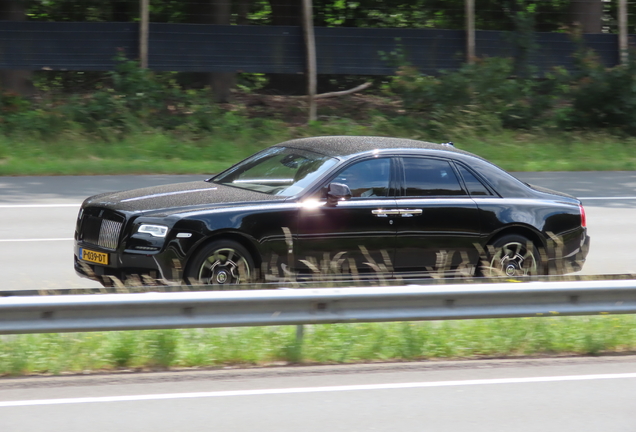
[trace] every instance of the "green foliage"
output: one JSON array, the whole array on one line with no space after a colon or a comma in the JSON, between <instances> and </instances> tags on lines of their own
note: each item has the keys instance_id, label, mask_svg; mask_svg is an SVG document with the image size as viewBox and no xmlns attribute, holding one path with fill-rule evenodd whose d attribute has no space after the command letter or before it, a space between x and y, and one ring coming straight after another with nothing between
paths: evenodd
<instances>
[{"instance_id":1,"label":"green foliage","mask_svg":"<svg viewBox=\"0 0 636 432\"><path fill-rule=\"evenodd\" d=\"M180 90L169 77L159 76L148 70L140 67L137 62L128 60L120 53L116 58L117 63L115 71L109 73L112 86L101 89L87 96L76 98L65 107L65 112L71 120L81 125L91 132L109 129L114 132L123 133L146 127L171 130L183 123L189 106L194 101L186 99L188 95Z\"/></svg>"},{"instance_id":2,"label":"green foliage","mask_svg":"<svg viewBox=\"0 0 636 432\"><path fill-rule=\"evenodd\" d=\"M457 72L444 72L438 77L423 75L411 67L401 67L391 85L392 91L401 97L406 110L425 119L431 127L438 126L442 128L453 118L469 117L471 112L487 113L504 127L515 128L528 128L545 122L550 109L558 99L562 75L557 74L547 75L544 80L526 79L513 76L514 64L510 59L488 58L478 61L472 65L465 65Z\"/></svg>"},{"instance_id":3,"label":"green foliage","mask_svg":"<svg viewBox=\"0 0 636 432\"><path fill-rule=\"evenodd\" d=\"M482 130L489 133L498 131L499 127L511 129L541 128L546 131L556 128L571 130L605 129L630 135L636 136L636 52L631 53L629 63L611 68L605 67L593 53L583 48L575 56L577 71L574 75L562 68L557 68L540 78L515 74L519 67L513 60L497 58L479 59L475 64L462 66L458 71L444 72L435 77L421 74L412 66L401 66L390 85L390 90L401 98L404 108L410 116L418 118L421 125L436 134L455 124L476 124L475 119L483 125Z\"/></svg>"},{"instance_id":4,"label":"green foliage","mask_svg":"<svg viewBox=\"0 0 636 432\"><path fill-rule=\"evenodd\" d=\"M315 24L319 26L393 27L463 29L465 21L464 12L464 0L411 0L407 2L400 0L359 0L355 1L335 0L314 0ZM133 2L106 2L98 0L26 0L29 19L44 21L132 21L138 20L138 10ZM512 30L514 26L510 19L510 12L518 10L517 0L476 0L476 20L477 28L487 30ZM534 9L537 14L537 24L540 31L554 31L559 29L566 20L570 0L524 0L523 6ZM195 1L153 0L150 4L151 22L193 22L192 8L200 5ZM246 16L235 8L232 15L233 23L271 25L276 16L268 0L250 1ZM289 9L285 8L281 10L285 15L277 18L289 19Z\"/></svg>"},{"instance_id":5,"label":"green foliage","mask_svg":"<svg viewBox=\"0 0 636 432\"><path fill-rule=\"evenodd\" d=\"M175 75L171 73L157 74L140 67L138 62L126 59L121 52L116 58L116 70L107 74L108 79L92 92L57 100L50 99L37 103L32 103L21 97L8 93L0 94L0 134L20 136L30 136L45 140L55 138L65 131L73 131L98 136L109 141L116 141L129 134L150 130L172 131L196 136L215 131L234 122L235 114L223 110L214 104L209 89L197 90L184 90L176 84Z\"/></svg>"},{"instance_id":6,"label":"green foliage","mask_svg":"<svg viewBox=\"0 0 636 432\"><path fill-rule=\"evenodd\" d=\"M23 112L27 111L30 107L30 102L25 98L17 94L12 92L2 91L0 94L0 111L3 116L6 116Z\"/></svg>"},{"instance_id":7,"label":"green foliage","mask_svg":"<svg viewBox=\"0 0 636 432\"><path fill-rule=\"evenodd\" d=\"M137 345L137 333L128 331L124 332L114 332L107 335L107 339L109 343L112 362L113 362L115 367L126 367L130 366L135 354L135 348Z\"/></svg>"},{"instance_id":8,"label":"green foliage","mask_svg":"<svg viewBox=\"0 0 636 432\"><path fill-rule=\"evenodd\" d=\"M608 68L604 67L593 53L589 51L578 52L576 57L579 70L578 78L571 86L569 96L571 103L563 115L562 122L570 128L610 128L620 130L631 135L636 135L636 52L630 53L628 64Z\"/></svg>"},{"instance_id":9,"label":"green foliage","mask_svg":"<svg viewBox=\"0 0 636 432\"><path fill-rule=\"evenodd\" d=\"M620 352L633 352L636 348L636 317L632 315L604 315L606 316L521 318L453 321L306 325L301 348L296 339L295 326L212 329L157 330L118 332L17 335L0 337L0 376L40 373L85 372L125 368L150 369L177 367L216 367L226 365L262 365L274 363L346 363L373 361L531 356L538 355L595 355Z\"/></svg>"},{"instance_id":10,"label":"green foliage","mask_svg":"<svg viewBox=\"0 0 636 432\"><path fill-rule=\"evenodd\" d=\"M167 368L171 366L176 358L177 352L176 353L179 337L177 331L173 330L158 330L150 333L150 336L148 340L148 348L150 353L149 358L149 365L152 367L158 367Z\"/></svg>"}]
</instances>

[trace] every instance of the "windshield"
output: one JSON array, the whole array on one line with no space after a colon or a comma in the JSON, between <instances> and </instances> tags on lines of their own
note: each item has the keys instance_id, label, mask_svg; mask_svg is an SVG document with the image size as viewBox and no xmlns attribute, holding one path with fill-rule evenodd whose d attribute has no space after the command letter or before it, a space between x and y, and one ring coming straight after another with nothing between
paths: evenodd
<instances>
[{"instance_id":1,"label":"windshield","mask_svg":"<svg viewBox=\"0 0 636 432\"><path fill-rule=\"evenodd\" d=\"M272 147L254 155L226 171L211 179L212 182L256 191L272 195L291 196L298 194L311 184L326 171L337 163L337 159L304 150L281 147Z\"/></svg>"}]
</instances>

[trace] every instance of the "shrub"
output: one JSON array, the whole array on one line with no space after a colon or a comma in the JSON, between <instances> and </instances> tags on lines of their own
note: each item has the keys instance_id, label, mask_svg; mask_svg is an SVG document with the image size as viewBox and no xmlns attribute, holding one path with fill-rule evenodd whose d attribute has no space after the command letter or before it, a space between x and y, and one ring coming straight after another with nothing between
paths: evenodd
<instances>
[{"instance_id":1,"label":"shrub","mask_svg":"<svg viewBox=\"0 0 636 432\"><path fill-rule=\"evenodd\" d=\"M477 61L474 65L465 65L456 72L443 72L437 77L423 75L410 66L402 67L392 82L391 89L401 97L406 110L413 113L422 114L430 120L437 120L465 110L487 112L496 116L504 127L519 128L527 128L542 123L558 99L562 74L551 74L541 80L521 78L513 76L514 64L511 59L489 58Z\"/></svg>"},{"instance_id":2,"label":"shrub","mask_svg":"<svg viewBox=\"0 0 636 432\"><path fill-rule=\"evenodd\" d=\"M618 129L633 135L636 133L636 52L632 52L627 63L607 69L591 51L585 51L577 54L576 58L579 71L578 78L572 85L570 91L571 108L563 120L564 125L573 128L607 128Z\"/></svg>"}]
</instances>

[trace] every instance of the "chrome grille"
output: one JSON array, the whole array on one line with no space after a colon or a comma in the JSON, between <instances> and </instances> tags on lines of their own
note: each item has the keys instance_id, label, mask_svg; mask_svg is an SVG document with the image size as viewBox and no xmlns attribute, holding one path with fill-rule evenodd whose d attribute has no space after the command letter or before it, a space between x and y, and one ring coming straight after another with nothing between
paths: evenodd
<instances>
[{"instance_id":1,"label":"chrome grille","mask_svg":"<svg viewBox=\"0 0 636 432\"><path fill-rule=\"evenodd\" d=\"M80 239L87 243L93 244L105 248L115 250L118 244L120 234L123 224L122 222L106 219L96 216L84 214L83 220L81 228Z\"/></svg>"},{"instance_id":2,"label":"chrome grille","mask_svg":"<svg viewBox=\"0 0 636 432\"><path fill-rule=\"evenodd\" d=\"M120 231L123 223L104 219L102 221L98 242L98 245L106 248L113 249L117 248Z\"/></svg>"}]
</instances>

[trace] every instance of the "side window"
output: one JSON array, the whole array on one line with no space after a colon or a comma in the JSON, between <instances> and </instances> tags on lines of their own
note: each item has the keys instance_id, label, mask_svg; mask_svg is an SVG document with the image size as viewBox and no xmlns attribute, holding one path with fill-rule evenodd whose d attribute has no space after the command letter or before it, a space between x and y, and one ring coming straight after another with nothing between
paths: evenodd
<instances>
[{"instance_id":1,"label":"side window","mask_svg":"<svg viewBox=\"0 0 636 432\"><path fill-rule=\"evenodd\" d=\"M386 197L389 193L390 169L390 159L385 158L381 159L370 159L355 164L345 169L332 181L345 184L351 189L352 197Z\"/></svg>"},{"instance_id":2,"label":"side window","mask_svg":"<svg viewBox=\"0 0 636 432\"><path fill-rule=\"evenodd\" d=\"M405 196L450 196L466 195L459 182L454 170L448 161L434 159L420 158L404 158L403 161L405 172Z\"/></svg>"},{"instance_id":3,"label":"side window","mask_svg":"<svg viewBox=\"0 0 636 432\"><path fill-rule=\"evenodd\" d=\"M485 186L469 171L464 167L458 164L457 166L464 181L470 195L473 196L490 196L491 194Z\"/></svg>"}]
</instances>

